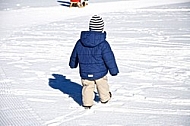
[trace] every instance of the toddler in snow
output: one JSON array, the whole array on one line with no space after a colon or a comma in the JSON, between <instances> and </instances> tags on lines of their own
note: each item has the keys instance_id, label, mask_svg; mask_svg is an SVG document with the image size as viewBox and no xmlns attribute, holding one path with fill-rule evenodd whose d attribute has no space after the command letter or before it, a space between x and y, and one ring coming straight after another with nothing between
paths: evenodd
<instances>
[{"instance_id":1,"label":"toddler in snow","mask_svg":"<svg viewBox=\"0 0 190 126\"><path fill-rule=\"evenodd\" d=\"M89 25L89 31L82 31L81 34L80 38L77 42L74 48L70 58L69 66L72 68L76 68L79 63L79 69L81 78L82 86L83 84L82 95L83 107L88 108L90 109L93 105L93 101L95 96L94 92L95 88L95 84L97 88L101 103L106 103L110 100L111 96L107 79L107 75L108 71L112 76L116 76L119 72L113 52L109 44L106 40L106 34L105 30L103 33L104 25L104 23L101 17L96 15L94 15L91 19Z\"/></svg>"}]
</instances>

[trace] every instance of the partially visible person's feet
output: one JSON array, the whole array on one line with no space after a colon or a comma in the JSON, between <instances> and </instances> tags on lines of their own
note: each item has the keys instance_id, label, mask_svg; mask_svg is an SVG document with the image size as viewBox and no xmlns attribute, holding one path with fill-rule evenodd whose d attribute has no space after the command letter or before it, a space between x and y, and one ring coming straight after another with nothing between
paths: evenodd
<instances>
[{"instance_id":1,"label":"partially visible person's feet","mask_svg":"<svg viewBox=\"0 0 190 126\"><path fill-rule=\"evenodd\" d=\"M112 97L112 93L110 92L109 91L110 97L110 99L104 102L101 101L102 104L106 104L111 98Z\"/></svg>"}]
</instances>

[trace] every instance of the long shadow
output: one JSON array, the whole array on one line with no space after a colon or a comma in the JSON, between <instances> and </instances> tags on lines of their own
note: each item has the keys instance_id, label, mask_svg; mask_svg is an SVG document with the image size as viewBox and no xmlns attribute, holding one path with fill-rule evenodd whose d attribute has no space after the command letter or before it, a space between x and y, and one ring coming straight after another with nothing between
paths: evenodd
<instances>
[{"instance_id":1,"label":"long shadow","mask_svg":"<svg viewBox=\"0 0 190 126\"><path fill-rule=\"evenodd\" d=\"M66 79L66 76L65 76L58 74L53 74L51 75L55 78L49 78L49 86L53 88L53 89L57 89L64 93L64 94L68 94L69 96L70 97L77 103L81 106L82 104L82 86L80 84L73 82L69 79ZM96 92L95 94L95 99L93 99L97 102L99 102L99 100L100 100L98 95L97 94Z\"/></svg>"},{"instance_id":2,"label":"long shadow","mask_svg":"<svg viewBox=\"0 0 190 126\"><path fill-rule=\"evenodd\" d=\"M66 1L56 1L59 2L61 6L71 7L70 6L70 2Z\"/></svg>"}]
</instances>

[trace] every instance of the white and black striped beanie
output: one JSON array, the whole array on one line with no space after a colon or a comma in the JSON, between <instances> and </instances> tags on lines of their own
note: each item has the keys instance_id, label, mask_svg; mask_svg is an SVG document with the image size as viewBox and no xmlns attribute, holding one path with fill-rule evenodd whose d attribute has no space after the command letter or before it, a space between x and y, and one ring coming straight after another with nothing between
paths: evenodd
<instances>
[{"instance_id":1,"label":"white and black striped beanie","mask_svg":"<svg viewBox=\"0 0 190 126\"><path fill-rule=\"evenodd\" d=\"M104 23L103 19L99 16L98 15L94 15L91 19L89 25L89 30L91 31L95 31L102 32L104 28Z\"/></svg>"}]
</instances>

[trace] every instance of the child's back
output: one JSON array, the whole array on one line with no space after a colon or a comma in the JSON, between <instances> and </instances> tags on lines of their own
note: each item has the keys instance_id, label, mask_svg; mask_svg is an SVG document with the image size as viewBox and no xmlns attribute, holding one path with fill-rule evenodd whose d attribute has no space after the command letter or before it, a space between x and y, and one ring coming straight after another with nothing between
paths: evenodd
<instances>
[{"instance_id":1,"label":"child's back","mask_svg":"<svg viewBox=\"0 0 190 126\"><path fill-rule=\"evenodd\" d=\"M113 76L117 75L119 73L117 65L115 59L114 55L109 44L106 40L106 32L102 33L104 25L103 19L96 15L95 14L90 21L90 23L89 27L90 31L85 31L81 32L81 36L79 40L77 42L74 48L70 59L70 63L69 64L71 68L75 68L79 65L80 71L80 75L82 79L83 80L87 80L90 82L94 82L91 86L95 84L97 84L97 89L98 87L96 80L99 80L105 78L105 77L108 72ZM92 101L92 97L91 95L90 102L86 102L85 97L87 97L94 92L90 91L89 93L83 92L83 102L84 106L91 106L93 105ZM99 90L100 98L102 102L110 99L109 86L105 86L109 89L106 89L106 98L103 98L104 90L103 92ZM106 80L106 82L104 82L99 86L108 85ZM89 84L84 84L84 81L83 81L82 82L84 87L82 88L84 89L86 85L89 86Z\"/></svg>"}]
</instances>

